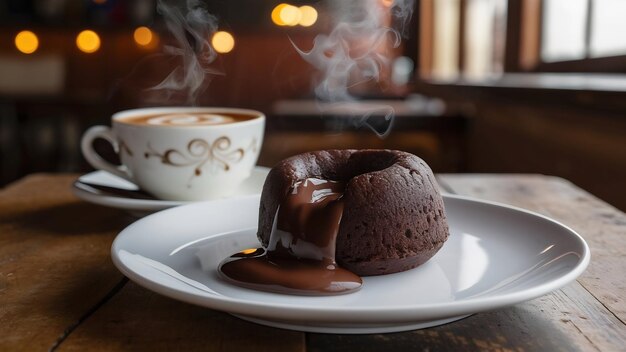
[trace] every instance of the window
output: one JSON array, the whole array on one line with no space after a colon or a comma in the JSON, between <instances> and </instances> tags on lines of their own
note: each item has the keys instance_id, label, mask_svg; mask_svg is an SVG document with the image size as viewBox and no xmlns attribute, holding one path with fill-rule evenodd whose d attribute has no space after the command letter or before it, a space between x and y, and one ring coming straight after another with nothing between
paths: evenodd
<instances>
[{"instance_id":1,"label":"window","mask_svg":"<svg viewBox=\"0 0 626 352\"><path fill-rule=\"evenodd\" d=\"M622 0L544 0L543 11L542 61L549 62L571 60L596 57L612 56L626 53L626 40L623 34L626 30L626 1Z\"/></svg>"},{"instance_id":2,"label":"window","mask_svg":"<svg viewBox=\"0 0 626 352\"><path fill-rule=\"evenodd\" d=\"M434 33L433 50L433 58L432 77L439 79L452 79L456 78L459 72L459 22L460 0L438 0L433 2Z\"/></svg>"},{"instance_id":3,"label":"window","mask_svg":"<svg viewBox=\"0 0 626 352\"><path fill-rule=\"evenodd\" d=\"M464 60L462 69L466 78L475 79L479 79L494 74L500 74L503 70L504 47L506 20L505 22L507 8L505 0L466 0L465 15L463 37Z\"/></svg>"},{"instance_id":4,"label":"window","mask_svg":"<svg viewBox=\"0 0 626 352\"><path fill-rule=\"evenodd\" d=\"M423 77L449 80L458 78L481 79L507 72L585 72L626 73L626 0L420 0L420 60L419 71Z\"/></svg>"},{"instance_id":5,"label":"window","mask_svg":"<svg viewBox=\"0 0 626 352\"><path fill-rule=\"evenodd\" d=\"M430 58L422 55L420 71L422 75L442 80L457 79L461 73L466 78L483 78L494 73L501 73L503 67L504 45L506 21L506 0L421 0L421 27L422 53L431 54ZM424 62L428 63L428 68L424 69ZM432 26L423 25L431 22ZM424 32L428 33L425 39Z\"/></svg>"},{"instance_id":6,"label":"window","mask_svg":"<svg viewBox=\"0 0 626 352\"><path fill-rule=\"evenodd\" d=\"M622 0L594 0L592 4L593 8L590 18L591 32L589 55L591 57L613 56L615 55L626 54L626 1Z\"/></svg>"},{"instance_id":7,"label":"window","mask_svg":"<svg viewBox=\"0 0 626 352\"><path fill-rule=\"evenodd\" d=\"M571 60L584 58L586 54L586 40L585 36L586 32L586 25L588 10L588 0L544 0L543 9L541 57L543 62L549 62Z\"/></svg>"}]
</instances>

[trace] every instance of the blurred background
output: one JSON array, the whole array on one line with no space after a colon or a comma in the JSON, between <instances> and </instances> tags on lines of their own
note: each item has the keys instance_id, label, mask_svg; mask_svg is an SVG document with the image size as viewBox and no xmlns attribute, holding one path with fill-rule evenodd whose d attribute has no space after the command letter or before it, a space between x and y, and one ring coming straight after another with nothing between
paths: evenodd
<instances>
[{"instance_id":1,"label":"blurred background","mask_svg":"<svg viewBox=\"0 0 626 352\"><path fill-rule=\"evenodd\" d=\"M361 0L325 1L205 0L206 9L217 18L217 33L206 39L216 54L216 73L192 101L183 95L172 94L166 99L152 99L148 89L162 81L180 62L162 53L175 40L153 0L4 0L0 4L0 186L33 172L85 172L91 170L78 151L81 134L93 124L109 124L111 114L122 109L161 105L235 106L262 110L268 117L265 141L259 163L268 167L285 157L304 151L332 148L392 148L412 152L426 160L436 172L507 173L539 173L563 177L625 211L626 209L626 0L407 0L413 13L399 24L394 0L376 0L383 25L401 29L404 38L399 46L388 45L378 81L370 81L351 88L349 93L364 106L389 106L396 112L393 126L383 138L349 114L319 112L324 103L312 93L320 70L303 59L294 46L309 51L317 35L332 32L338 14L363 5ZM98 148L116 158L105 143Z\"/></svg>"}]
</instances>

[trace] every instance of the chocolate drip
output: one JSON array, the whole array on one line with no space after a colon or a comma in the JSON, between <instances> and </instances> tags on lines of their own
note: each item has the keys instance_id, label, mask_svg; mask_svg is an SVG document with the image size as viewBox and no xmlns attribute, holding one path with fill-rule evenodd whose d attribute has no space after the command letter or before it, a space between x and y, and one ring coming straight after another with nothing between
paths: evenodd
<instances>
[{"instance_id":1,"label":"chocolate drip","mask_svg":"<svg viewBox=\"0 0 626 352\"><path fill-rule=\"evenodd\" d=\"M315 178L309 178L294 184L289 193L280 205L275 217L272 231L267 249L250 249L235 254L221 263L218 271L224 279L241 286L260 290L283 293L307 295L326 295L347 293L359 289L362 283L361 277L337 266L335 259L335 245L343 210L343 183Z\"/></svg>"}]
</instances>

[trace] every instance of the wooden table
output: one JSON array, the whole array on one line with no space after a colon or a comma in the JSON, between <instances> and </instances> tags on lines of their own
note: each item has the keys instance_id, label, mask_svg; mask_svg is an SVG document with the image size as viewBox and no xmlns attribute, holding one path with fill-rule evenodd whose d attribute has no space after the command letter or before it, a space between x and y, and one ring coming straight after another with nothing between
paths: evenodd
<instances>
[{"instance_id":1,"label":"wooden table","mask_svg":"<svg viewBox=\"0 0 626 352\"><path fill-rule=\"evenodd\" d=\"M67 350L190 350L335 351L423 350L560 351L626 351L626 215L563 179L538 175L440 175L440 185L447 191L506 203L533 210L561 221L580 233L591 246L592 258L588 269L577 281L549 295L507 308L480 314L439 327L400 333L373 335L333 335L293 332L248 323L224 313L194 306L163 297L139 286L122 276L112 264L109 253L111 243L117 233L134 220L121 211L84 203L70 194L70 186L76 175L37 174L26 177L0 191L0 351Z\"/></svg>"}]
</instances>

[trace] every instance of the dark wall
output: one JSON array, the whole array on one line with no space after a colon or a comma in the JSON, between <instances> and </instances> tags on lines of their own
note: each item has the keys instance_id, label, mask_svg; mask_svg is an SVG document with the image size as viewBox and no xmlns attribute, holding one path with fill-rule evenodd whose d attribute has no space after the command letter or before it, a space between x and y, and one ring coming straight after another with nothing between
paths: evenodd
<instances>
[{"instance_id":1,"label":"dark wall","mask_svg":"<svg viewBox=\"0 0 626 352\"><path fill-rule=\"evenodd\" d=\"M430 86L426 85L421 88L441 96L445 96L450 105L455 105L469 118L468 131L468 171L479 173L538 173L563 177L621 209L626 211L626 110L623 105L625 94L621 93L535 89L524 89L488 87Z\"/></svg>"}]
</instances>

